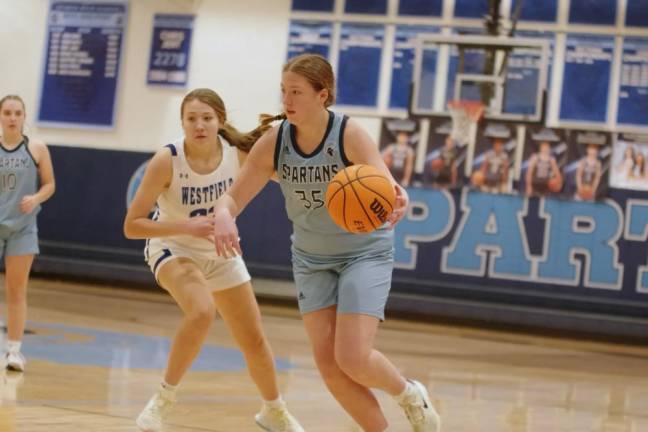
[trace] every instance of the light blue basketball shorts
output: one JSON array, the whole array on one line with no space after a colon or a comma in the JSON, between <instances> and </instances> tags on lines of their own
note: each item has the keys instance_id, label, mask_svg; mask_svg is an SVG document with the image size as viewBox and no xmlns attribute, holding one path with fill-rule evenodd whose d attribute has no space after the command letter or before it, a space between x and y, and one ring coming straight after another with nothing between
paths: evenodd
<instances>
[{"instance_id":1,"label":"light blue basketball shorts","mask_svg":"<svg viewBox=\"0 0 648 432\"><path fill-rule=\"evenodd\" d=\"M6 227L0 226L0 256L12 256L31 255L39 253L38 232L36 221L34 220L18 230L14 230Z\"/></svg>"},{"instance_id":2,"label":"light blue basketball shorts","mask_svg":"<svg viewBox=\"0 0 648 432\"><path fill-rule=\"evenodd\" d=\"M297 290L299 307L301 315L336 305L338 313L353 313L370 315L384 321L384 311L391 285L393 266L393 249L350 258L335 258L308 254L292 249L293 274Z\"/></svg>"}]
</instances>

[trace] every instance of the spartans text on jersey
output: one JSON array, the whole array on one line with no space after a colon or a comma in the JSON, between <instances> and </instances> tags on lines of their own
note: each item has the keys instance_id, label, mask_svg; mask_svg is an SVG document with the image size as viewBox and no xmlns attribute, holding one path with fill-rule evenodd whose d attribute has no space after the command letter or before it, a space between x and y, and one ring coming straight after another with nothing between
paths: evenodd
<instances>
[{"instance_id":1,"label":"spartans text on jersey","mask_svg":"<svg viewBox=\"0 0 648 432\"><path fill-rule=\"evenodd\" d=\"M23 169L29 167L31 161L29 157L0 157L0 168L9 169Z\"/></svg>"},{"instance_id":2,"label":"spartans text on jersey","mask_svg":"<svg viewBox=\"0 0 648 432\"><path fill-rule=\"evenodd\" d=\"M316 183L329 182L333 176L337 173L339 169L338 164L334 164L310 166L291 166L284 163L281 168L282 178L283 180L299 184Z\"/></svg>"}]
</instances>

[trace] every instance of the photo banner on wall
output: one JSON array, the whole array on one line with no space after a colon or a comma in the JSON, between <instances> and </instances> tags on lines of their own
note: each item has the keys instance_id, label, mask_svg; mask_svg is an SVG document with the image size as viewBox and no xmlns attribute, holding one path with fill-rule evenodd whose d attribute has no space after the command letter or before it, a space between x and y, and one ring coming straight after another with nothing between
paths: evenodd
<instances>
[{"instance_id":1,"label":"photo banner on wall","mask_svg":"<svg viewBox=\"0 0 648 432\"><path fill-rule=\"evenodd\" d=\"M153 33L147 78L147 84L180 87L186 86L188 79L188 67L190 55L191 40L194 20L194 15L166 14L156 14L154 18Z\"/></svg>"},{"instance_id":2,"label":"photo banner on wall","mask_svg":"<svg viewBox=\"0 0 648 432\"><path fill-rule=\"evenodd\" d=\"M613 147L613 155L610 172L609 182L611 187L625 189L648 191L648 135L630 134L619 134Z\"/></svg>"},{"instance_id":3,"label":"photo banner on wall","mask_svg":"<svg viewBox=\"0 0 648 432\"><path fill-rule=\"evenodd\" d=\"M383 118L381 129L379 147L383 160L394 178L401 186L408 187L411 185L415 175L414 170L416 159L417 149L420 144L420 133L418 120L407 118Z\"/></svg>"},{"instance_id":4,"label":"photo banner on wall","mask_svg":"<svg viewBox=\"0 0 648 432\"><path fill-rule=\"evenodd\" d=\"M38 115L38 122L44 125L66 127L112 128L114 124L114 113L123 37L127 19L127 2L120 1L82 2L51 0L48 16L46 49Z\"/></svg>"}]
</instances>

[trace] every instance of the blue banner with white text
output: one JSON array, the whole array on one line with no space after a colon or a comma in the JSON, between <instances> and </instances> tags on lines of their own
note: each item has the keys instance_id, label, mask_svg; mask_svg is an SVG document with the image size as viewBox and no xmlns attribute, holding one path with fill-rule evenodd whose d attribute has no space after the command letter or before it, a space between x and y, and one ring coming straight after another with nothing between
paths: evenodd
<instances>
[{"instance_id":1,"label":"blue banner with white text","mask_svg":"<svg viewBox=\"0 0 648 432\"><path fill-rule=\"evenodd\" d=\"M93 3L51 0L48 18L46 51L38 117L40 123L53 126L75 126L99 128L111 128L114 124L114 116L117 85L122 47L127 15L127 4L123 2L109 1Z\"/></svg>"},{"instance_id":2,"label":"blue banner with white text","mask_svg":"<svg viewBox=\"0 0 648 432\"><path fill-rule=\"evenodd\" d=\"M194 15L162 14L155 14L152 41L147 78L147 84L185 87L188 80L188 70Z\"/></svg>"}]
</instances>

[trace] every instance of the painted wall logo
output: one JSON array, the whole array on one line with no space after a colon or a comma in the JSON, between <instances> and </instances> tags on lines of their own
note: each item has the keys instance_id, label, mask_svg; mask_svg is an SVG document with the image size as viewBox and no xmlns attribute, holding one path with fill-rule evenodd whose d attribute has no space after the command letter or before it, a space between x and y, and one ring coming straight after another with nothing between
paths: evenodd
<instances>
[{"instance_id":1,"label":"painted wall logo","mask_svg":"<svg viewBox=\"0 0 648 432\"><path fill-rule=\"evenodd\" d=\"M126 194L126 207L129 207L140 185L144 175L147 166L150 160L147 160L140 165L135 171L131 177L128 184ZM157 207L157 204L151 209L151 213L154 213Z\"/></svg>"},{"instance_id":2,"label":"painted wall logo","mask_svg":"<svg viewBox=\"0 0 648 432\"><path fill-rule=\"evenodd\" d=\"M477 193L464 188L457 198L443 190L410 189L411 206L408 216L397 226L395 246L395 268L412 270L434 266L440 273L540 283L555 285L572 286L618 291L622 289L625 267L638 269L632 283L635 292L648 294L648 267L645 256L620 252L620 244L629 250L633 242L645 243L648 238L648 200L630 199L626 201L625 213L618 203L610 199L597 203L549 199L539 199L536 211L529 212L529 199L520 196ZM446 241L435 263L426 262L418 256L419 247L427 242ZM455 224L457 206L461 214ZM535 248L530 248L530 239L534 240ZM530 217L535 223L524 223ZM630 279L631 275L626 276L626 285ZM644 260L637 265L636 260Z\"/></svg>"}]
</instances>

